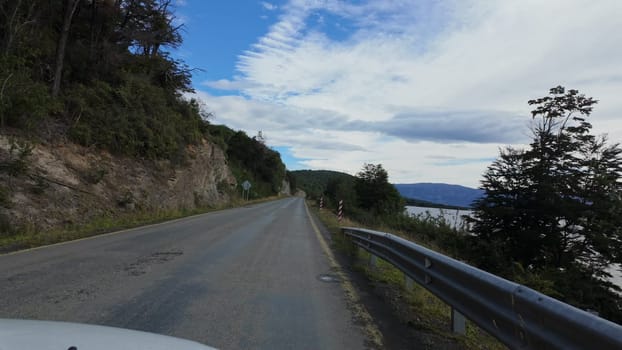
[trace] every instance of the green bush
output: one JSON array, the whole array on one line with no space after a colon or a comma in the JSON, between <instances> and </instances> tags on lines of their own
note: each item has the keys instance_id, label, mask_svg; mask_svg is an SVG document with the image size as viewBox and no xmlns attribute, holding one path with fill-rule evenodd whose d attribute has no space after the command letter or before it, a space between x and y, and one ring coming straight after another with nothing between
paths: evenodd
<instances>
[{"instance_id":1,"label":"green bush","mask_svg":"<svg viewBox=\"0 0 622 350\"><path fill-rule=\"evenodd\" d=\"M36 195L40 195L44 193L46 189L50 188L50 184L43 178L41 177L37 177L33 180L35 180L35 184L31 186L30 191L32 193Z\"/></svg>"},{"instance_id":2,"label":"green bush","mask_svg":"<svg viewBox=\"0 0 622 350\"><path fill-rule=\"evenodd\" d=\"M58 109L56 104L51 97L49 93L49 87L42 82L38 81L32 79L28 70L20 59L10 56L0 56L0 127L11 127L31 131L47 116Z\"/></svg>"},{"instance_id":3,"label":"green bush","mask_svg":"<svg viewBox=\"0 0 622 350\"><path fill-rule=\"evenodd\" d=\"M286 174L285 166L282 162L279 153L270 149L264 144L255 138L248 137L244 132L240 131L236 132L219 127L217 128L210 128L210 134L213 132L219 138L227 142L227 158L234 174L239 184L247 180L253 185L251 192L261 197L277 194L281 188L282 182L285 178Z\"/></svg>"},{"instance_id":4,"label":"green bush","mask_svg":"<svg viewBox=\"0 0 622 350\"><path fill-rule=\"evenodd\" d=\"M108 173L108 170L102 167L94 167L90 169L81 174L81 176L85 182L86 180L86 182L94 185L100 183L103 179Z\"/></svg>"},{"instance_id":5,"label":"green bush","mask_svg":"<svg viewBox=\"0 0 622 350\"><path fill-rule=\"evenodd\" d=\"M146 79L129 76L122 86L116 88L102 81L96 81L90 86L78 85L67 93L67 103L73 119L69 134L70 138L79 144L104 148L114 153L151 159L167 158L181 164L185 159L185 145L198 142L202 137L206 121L202 120L197 110L196 102L188 101L168 95L165 90L153 85Z\"/></svg>"},{"instance_id":6,"label":"green bush","mask_svg":"<svg viewBox=\"0 0 622 350\"><path fill-rule=\"evenodd\" d=\"M0 185L0 207L8 208L11 207L11 194L8 188L4 186Z\"/></svg>"},{"instance_id":7,"label":"green bush","mask_svg":"<svg viewBox=\"0 0 622 350\"><path fill-rule=\"evenodd\" d=\"M29 164L30 164L28 159L32 153L34 146L27 141L11 139L10 142L9 154L7 160L0 162L0 171L14 177L18 177L24 175L28 172Z\"/></svg>"},{"instance_id":8,"label":"green bush","mask_svg":"<svg viewBox=\"0 0 622 350\"><path fill-rule=\"evenodd\" d=\"M228 152L228 143L230 139L235 133L235 131L229 128L224 125L208 125L207 129L207 133L209 138L212 142L220 147L224 152Z\"/></svg>"},{"instance_id":9,"label":"green bush","mask_svg":"<svg viewBox=\"0 0 622 350\"><path fill-rule=\"evenodd\" d=\"M16 230L14 226L12 225L8 216L4 213L0 212L0 238L4 237L8 237L12 236L16 234Z\"/></svg>"},{"instance_id":10,"label":"green bush","mask_svg":"<svg viewBox=\"0 0 622 350\"><path fill-rule=\"evenodd\" d=\"M122 196L122 197L117 199L117 205L122 208L126 208L129 207L135 203L135 198L134 194L130 191L128 189Z\"/></svg>"}]
</instances>

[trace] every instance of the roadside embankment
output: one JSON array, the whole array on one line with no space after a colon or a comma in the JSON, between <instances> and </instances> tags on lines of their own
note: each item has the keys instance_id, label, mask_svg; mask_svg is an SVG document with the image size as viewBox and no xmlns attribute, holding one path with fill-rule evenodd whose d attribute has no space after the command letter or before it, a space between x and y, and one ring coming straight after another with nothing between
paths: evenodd
<instances>
[{"instance_id":1,"label":"roadside embankment","mask_svg":"<svg viewBox=\"0 0 622 350\"><path fill-rule=\"evenodd\" d=\"M227 164L226 157L220 148L205 140L197 146L187 146L186 157L177 163L167 160L147 160L113 155L103 150L84 147L68 142L48 143L27 141L19 138L0 135L0 249L5 251L29 247L82 237L106 231L174 218L232 205L237 182Z\"/></svg>"}]
</instances>

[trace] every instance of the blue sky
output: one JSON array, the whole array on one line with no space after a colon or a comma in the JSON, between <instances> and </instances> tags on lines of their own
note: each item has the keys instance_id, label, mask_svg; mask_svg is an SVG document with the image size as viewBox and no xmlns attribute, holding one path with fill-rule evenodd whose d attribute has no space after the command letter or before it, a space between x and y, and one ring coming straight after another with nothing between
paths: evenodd
<instances>
[{"instance_id":1,"label":"blue sky","mask_svg":"<svg viewBox=\"0 0 622 350\"><path fill-rule=\"evenodd\" d=\"M622 141L622 124L620 120L622 81L622 34L618 27L622 16L622 0L547 0L497 1L479 0L290 0L274 1L232 0L226 1L176 0L176 20L185 24L184 43L174 54L193 67L204 69L193 74L195 97L200 98L214 115L212 122L244 130L251 136L262 130L269 146L279 151L289 169L329 169L355 174L365 162L380 163L388 170L392 183L443 182L477 187L484 170L498 154L499 148L508 145L519 147L529 142L529 108L527 100L545 95L549 88L560 84L601 100L592 117L595 133L608 133L613 143Z\"/></svg>"},{"instance_id":2,"label":"blue sky","mask_svg":"<svg viewBox=\"0 0 622 350\"><path fill-rule=\"evenodd\" d=\"M175 14L184 25L183 36L184 42L182 47L174 53L192 67L203 69L193 74L193 82L198 88L203 81L229 79L236 75L236 64L239 55L246 50L262 36L266 34L270 26L276 19L276 12L269 10L259 1L221 1L186 0L177 2ZM213 93L217 93L221 90L202 87Z\"/></svg>"}]
</instances>

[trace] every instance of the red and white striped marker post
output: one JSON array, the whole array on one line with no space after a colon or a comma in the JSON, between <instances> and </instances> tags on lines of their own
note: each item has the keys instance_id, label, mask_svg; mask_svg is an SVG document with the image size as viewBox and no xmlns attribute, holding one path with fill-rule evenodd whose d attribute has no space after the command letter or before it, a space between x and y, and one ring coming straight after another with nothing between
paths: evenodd
<instances>
[{"instance_id":1,"label":"red and white striped marker post","mask_svg":"<svg viewBox=\"0 0 622 350\"><path fill-rule=\"evenodd\" d=\"M341 222L343 218L343 200L339 200L338 213L338 221Z\"/></svg>"},{"instance_id":2,"label":"red and white striped marker post","mask_svg":"<svg viewBox=\"0 0 622 350\"><path fill-rule=\"evenodd\" d=\"M321 197L320 200L319 205L319 209L322 210L323 206L323 197Z\"/></svg>"}]
</instances>

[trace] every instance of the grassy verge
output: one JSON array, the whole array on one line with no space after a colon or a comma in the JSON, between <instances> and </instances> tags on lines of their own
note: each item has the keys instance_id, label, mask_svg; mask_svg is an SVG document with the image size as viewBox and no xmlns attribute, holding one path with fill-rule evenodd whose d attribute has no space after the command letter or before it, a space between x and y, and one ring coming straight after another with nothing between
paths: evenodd
<instances>
[{"instance_id":1,"label":"grassy verge","mask_svg":"<svg viewBox=\"0 0 622 350\"><path fill-rule=\"evenodd\" d=\"M225 205L210 207L190 209L178 209L147 211L134 211L117 215L109 215L98 217L83 225L76 225L48 230L44 232L28 226L20 228L17 233L9 236L0 237L0 253L4 253L84 238L115 231L143 226L210 212L280 199L275 196L248 201L235 200Z\"/></svg>"},{"instance_id":2,"label":"grassy verge","mask_svg":"<svg viewBox=\"0 0 622 350\"><path fill-rule=\"evenodd\" d=\"M415 283L407 285L403 273L384 260L378 259L374 267L370 263L370 254L354 247L346 241L340 231L341 226L363 227L361 225L346 218L340 224L332 212L325 210L319 211L314 203L308 202L309 206L332 234L333 248L344 254L350 255L354 270L361 272L371 283L385 287L388 301L400 320L408 324L413 331L422 332L453 341L466 349L507 349L506 347L471 322L467 320L467 333L463 336L455 334L450 331L450 307L423 287ZM401 234L383 227L368 227L368 228L386 232L391 232L412 240L412 235ZM430 344L430 348L434 348L434 344ZM427 247L433 249L436 247Z\"/></svg>"}]
</instances>

